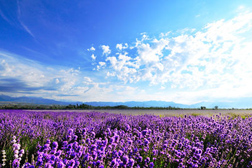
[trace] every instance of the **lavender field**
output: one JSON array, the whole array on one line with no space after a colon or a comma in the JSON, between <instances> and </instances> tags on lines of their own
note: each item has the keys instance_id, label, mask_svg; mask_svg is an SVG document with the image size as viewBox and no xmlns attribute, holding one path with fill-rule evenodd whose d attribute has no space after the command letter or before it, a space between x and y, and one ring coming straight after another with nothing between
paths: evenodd
<instances>
[{"instance_id":1,"label":"lavender field","mask_svg":"<svg viewBox=\"0 0 252 168\"><path fill-rule=\"evenodd\" d=\"M1 167L21 167L30 168L55 167L59 168L68 167L76 168L81 167L99 168L108 167L166 167L170 168L181 167L252 167L252 115L246 115L240 116L217 114L210 116L186 115L174 116L140 115L127 115L111 113L91 112L45 112L9 110L0 111L0 147L1 149L0 160Z\"/></svg>"}]
</instances>

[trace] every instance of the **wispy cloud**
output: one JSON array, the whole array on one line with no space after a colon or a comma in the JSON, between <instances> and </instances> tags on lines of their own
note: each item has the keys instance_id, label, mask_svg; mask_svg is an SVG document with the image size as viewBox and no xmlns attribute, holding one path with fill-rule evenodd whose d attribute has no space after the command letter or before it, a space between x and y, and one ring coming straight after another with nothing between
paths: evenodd
<instances>
[{"instance_id":1,"label":"wispy cloud","mask_svg":"<svg viewBox=\"0 0 252 168\"><path fill-rule=\"evenodd\" d=\"M26 24L22 21L21 16L22 18L22 13L20 5L20 1L18 0L17 1L17 17L20 24L24 30L34 38L35 37L31 31Z\"/></svg>"},{"instance_id":2,"label":"wispy cloud","mask_svg":"<svg viewBox=\"0 0 252 168\"><path fill-rule=\"evenodd\" d=\"M123 97L120 97L120 99L115 99L116 94L114 92L115 90L121 92L129 88L129 86L117 84L111 84L108 82L104 82L105 77L102 79L96 78L96 75L81 71L77 69L66 67L50 67L37 62L12 53L0 50L0 94L5 94L11 96L34 96L53 99L57 100L80 101L117 101L119 100L124 101ZM105 62L100 62L98 66L105 67Z\"/></svg>"},{"instance_id":3,"label":"wispy cloud","mask_svg":"<svg viewBox=\"0 0 252 168\"><path fill-rule=\"evenodd\" d=\"M41 90L46 88L40 87L30 86L25 82L19 79L10 77L0 77L0 92L5 93L16 93L20 92L28 94L32 94L35 91ZM53 88L49 89L52 90L52 89Z\"/></svg>"},{"instance_id":4,"label":"wispy cloud","mask_svg":"<svg viewBox=\"0 0 252 168\"><path fill-rule=\"evenodd\" d=\"M1 83L1 88L6 87L8 83L12 83L12 85L9 85L9 90L10 94L17 94L21 95L29 90L33 90L32 94L51 94L51 92L65 92L70 90L75 85L78 80L79 71L71 68L52 68L38 63L38 62L23 58L23 57L11 53L0 51L0 78L4 80ZM3 92L3 90L0 91Z\"/></svg>"},{"instance_id":5,"label":"wispy cloud","mask_svg":"<svg viewBox=\"0 0 252 168\"><path fill-rule=\"evenodd\" d=\"M24 30L34 38L35 38L35 37L29 28L20 20L19 21Z\"/></svg>"},{"instance_id":6,"label":"wispy cloud","mask_svg":"<svg viewBox=\"0 0 252 168\"><path fill-rule=\"evenodd\" d=\"M7 22L12 25L13 24L5 15L1 9L0 10L0 16Z\"/></svg>"}]
</instances>

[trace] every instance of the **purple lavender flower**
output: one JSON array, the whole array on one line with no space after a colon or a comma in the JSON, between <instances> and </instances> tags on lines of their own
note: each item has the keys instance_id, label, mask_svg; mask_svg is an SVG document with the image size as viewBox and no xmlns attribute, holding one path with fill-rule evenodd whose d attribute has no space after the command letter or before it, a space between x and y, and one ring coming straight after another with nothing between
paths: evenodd
<instances>
[{"instance_id":1,"label":"purple lavender flower","mask_svg":"<svg viewBox=\"0 0 252 168\"><path fill-rule=\"evenodd\" d=\"M43 161L42 158L38 158L36 164L36 166L42 166L43 165Z\"/></svg>"},{"instance_id":2,"label":"purple lavender flower","mask_svg":"<svg viewBox=\"0 0 252 168\"><path fill-rule=\"evenodd\" d=\"M147 157L146 158L144 161L145 165L148 165L150 163L150 159L151 158Z\"/></svg>"},{"instance_id":3,"label":"purple lavender flower","mask_svg":"<svg viewBox=\"0 0 252 168\"><path fill-rule=\"evenodd\" d=\"M76 160L72 159L68 162L67 167L69 168L73 168L75 165L75 161Z\"/></svg>"},{"instance_id":4,"label":"purple lavender flower","mask_svg":"<svg viewBox=\"0 0 252 168\"><path fill-rule=\"evenodd\" d=\"M50 163L46 163L45 166L45 168L53 168L53 167Z\"/></svg>"},{"instance_id":5,"label":"purple lavender flower","mask_svg":"<svg viewBox=\"0 0 252 168\"><path fill-rule=\"evenodd\" d=\"M113 137L112 136L109 140L109 143L111 143L115 142L115 138Z\"/></svg>"},{"instance_id":6,"label":"purple lavender flower","mask_svg":"<svg viewBox=\"0 0 252 168\"><path fill-rule=\"evenodd\" d=\"M122 160L125 166L126 165L127 165L129 161L129 159L127 155L124 155L122 158Z\"/></svg>"},{"instance_id":7,"label":"purple lavender flower","mask_svg":"<svg viewBox=\"0 0 252 168\"><path fill-rule=\"evenodd\" d=\"M8 113L4 114L0 112L0 121L5 121L0 123L0 139L6 141L5 130L10 130L9 135L17 134L22 142L19 144L24 144L22 136L26 136L30 138L31 142L36 142L42 135L44 139L57 139L59 143L47 141L45 144L39 141L42 146L38 145L37 151L33 154L37 158L36 163L26 164L26 167L33 165L41 168L46 166L61 167L78 167L79 164L83 167L144 167L154 167L152 164L160 163L154 166L166 167L174 164L183 167L214 167L223 166L227 167L234 162L236 163L230 167L251 167L250 158L252 154L251 142L252 136L251 128L252 116L245 119L238 117L234 119L229 117L219 115L219 116L208 117L198 116L197 117L187 116L185 118L177 117L161 117L149 115L143 116L129 116L113 114L91 113L59 113L27 113L30 115L18 113L14 114ZM14 157L20 160L24 153L21 149L21 146L16 143L20 141L15 137L15 143L12 144ZM71 165L71 158L75 163ZM69 127L70 131L64 134ZM61 140L67 140L67 135L69 140L64 142ZM15 117L15 121L9 116ZM44 117L48 115L51 117ZM3 130L2 128L8 128ZM230 160L232 156L233 160Z\"/></svg>"},{"instance_id":8,"label":"purple lavender flower","mask_svg":"<svg viewBox=\"0 0 252 168\"><path fill-rule=\"evenodd\" d=\"M95 165L99 167L101 163L101 162L102 161L98 160Z\"/></svg>"},{"instance_id":9,"label":"purple lavender flower","mask_svg":"<svg viewBox=\"0 0 252 168\"><path fill-rule=\"evenodd\" d=\"M93 137L94 138L96 134L94 133L96 132L91 132L91 137Z\"/></svg>"},{"instance_id":10,"label":"purple lavender flower","mask_svg":"<svg viewBox=\"0 0 252 168\"><path fill-rule=\"evenodd\" d=\"M135 162L133 158L130 158L128 165L131 167L135 166L134 165L134 161Z\"/></svg>"},{"instance_id":11,"label":"purple lavender flower","mask_svg":"<svg viewBox=\"0 0 252 168\"><path fill-rule=\"evenodd\" d=\"M143 137L144 136L147 134L148 130L143 130L142 133Z\"/></svg>"},{"instance_id":12,"label":"purple lavender flower","mask_svg":"<svg viewBox=\"0 0 252 168\"><path fill-rule=\"evenodd\" d=\"M122 150L119 150L118 153L119 156L122 156L123 152Z\"/></svg>"},{"instance_id":13,"label":"purple lavender flower","mask_svg":"<svg viewBox=\"0 0 252 168\"><path fill-rule=\"evenodd\" d=\"M52 149L57 149L58 147L58 142L56 141L55 140L52 144Z\"/></svg>"},{"instance_id":14,"label":"purple lavender flower","mask_svg":"<svg viewBox=\"0 0 252 168\"><path fill-rule=\"evenodd\" d=\"M50 144L51 143L50 139L47 139L46 144Z\"/></svg>"},{"instance_id":15,"label":"purple lavender flower","mask_svg":"<svg viewBox=\"0 0 252 168\"><path fill-rule=\"evenodd\" d=\"M66 165L62 162L64 161L59 160L57 163L57 168L64 168L65 166Z\"/></svg>"},{"instance_id":16,"label":"purple lavender flower","mask_svg":"<svg viewBox=\"0 0 252 168\"><path fill-rule=\"evenodd\" d=\"M71 129L68 129L68 135L70 135L70 137L73 133L74 132L73 129L69 128Z\"/></svg>"},{"instance_id":17,"label":"purple lavender flower","mask_svg":"<svg viewBox=\"0 0 252 168\"><path fill-rule=\"evenodd\" d=\"M19 168L20 162L18 159L14 159L12 163L12 167L15 168Z\"/></svg>"},{"instance_id":18,"label":"purple lavender flower","mask_svg":"<svg viewBox=\"0 0 252 168\"><path fill-rule=\"evenodd\" d=\"M76 135L75 136L74 134L73 139L75 142L78 138L78 136Z\"/></svg>"}]
</instances>

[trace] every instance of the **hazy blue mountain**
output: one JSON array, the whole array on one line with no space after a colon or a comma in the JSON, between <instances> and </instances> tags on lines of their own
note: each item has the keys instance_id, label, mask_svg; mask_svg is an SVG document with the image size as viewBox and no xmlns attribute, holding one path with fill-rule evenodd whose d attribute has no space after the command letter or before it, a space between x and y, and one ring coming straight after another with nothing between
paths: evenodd
<instances>
[{"instance_id":1,"label":"hazy blue mountain","mask_svg":"<svg viewBox=\"0 0 252 168\"><path fill-rule=\"evenodd\" d=\"M0 100L1 104L4 104L4 102L9 103L11 102L16 103L20 103L37 104L50 105L54 104L61 105L67 105L70 103L68 102L56 101L51 99L47 99L36 97L12 97L4 95L0 95Z\"/></svg>"},{"instance_id":2,"label":"hazy blue mountain","mask_svg":"<svg viewBox=\"0 0 252 168\"><path fill-rule=\"evenodd\" d=\"M130 107L170 107L168 106L175 107L188 108L191 106L181 104L173 103L175 102L156 101L148 101L138 102L134 101L124 102L68 102L56 101L51 99L47 99L35 97L12 97L4 95L0 95L0 101L2 105L5 102L27 103L34 104L43 104L47 105L56 104L62 105L75 104L80 104L82 103L94 106L111 106L124 105Z\"/></svg>"},{"instance_id":3,"label":"hazy blue mountain","mask_svg":"<svg viewBox=\"0 0 252 168\"><path fill-rule=\"evenodd\" d=\"M70 102L58 101L50 99L46 99L37 97L12 97L4 95L0 95L0 103L3 104L6 102L6 104L11 102L16 103L25 103L34 104L53 105L51 104L58 105L78 104L82 104L82 103L94 106L113 106L124 105L130 107L167 107L172 106L170 107L189 108L199 108L202 106L204 106L208 108L215 108L213 107L217 106L220 108L252 108L252 98L251 98L229 99L224 101L221 100L217 102L202 102L190 105L180 104L172 102L160 101L146 101L140 102L136 101L122 102Z\"/></svg>"}]
</instances>

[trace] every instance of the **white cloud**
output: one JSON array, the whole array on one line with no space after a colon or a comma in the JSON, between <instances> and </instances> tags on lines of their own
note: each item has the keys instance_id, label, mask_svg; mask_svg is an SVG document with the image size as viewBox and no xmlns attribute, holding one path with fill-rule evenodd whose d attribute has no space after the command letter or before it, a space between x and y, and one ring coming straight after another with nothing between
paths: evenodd
<instances>
[{"instance_id":1,"label":"white cloud","mask_svg":"<svg viewBox=\"0 0 252 168\"><path fill-rule=\"evenodd\" d=\"M93 53L91 56L92 60L96 60L96 57Z\"/></svg>"},{"instance_id":2,"label":"white cloud","mask_svg":"<svg viewBox=\"0 0 252 168\"><path fill-rule=\"evenodd\" d=\"M117 49L122 50L122 44L117 44L116 47Z\"/></svg>"},{"instance_id":3,"label":"white cloud","mask_svg":"<svg viewBox=\"0 0 252 168\"><path fill-rule=\"evenodd\" d=\"M190 89L196 92L199 90L208 90L222 88L227 85L235 90L244 90L250 83L252 86L252 81L247 79L252 76L252 66L250 66L252 52L250 48L252 44L252 13L246 12L238 15L232 19L226 20L223 19L206 25L202 30L198 31L194 29L184 29L182 34L177 36L172 37L170 32L166 33L161 33L159 38L151 38L144 32L141 40L136 39L135 47L138 53L130 55L119 53L118 56L107 57L105 61L110 65L108 76L114 77L115 76L120 80L127 82L149 81L151 85L162 84L162 87L167 87L179 89ZM225 91L228 92L228 89L224 89L219 96L225 96ZM121 50L124 45L118 44L116 47ZM247 92L252 93L252 89L247 89Z\"/></svg>"},{"instance_id":4,"label":"white cloud","mask_svg":"<svg viewBox=\"0 0 252 168\"><path fill-rule=\"evenodd\" d=\"M108 45L102 45L101 47L103 51L103 55L107 55L106 56L110 54L111 52L111 51Z\"/></svg>"},{"instance_id":5,"label":"white cloud","mask_svg":"<svg viewBox=\"0 0 252 168\"><path fill-rule=\"evenodd\" d=\"M109 72L108 71L106 75L107 77L111 76L115 76L115 72L111 73Z\"/></svg>"},{"instance_id":6,"label":"white cloud","mask_svg":"<svg viewBox=\"0 0 252 168\"><path fill-rule=\"evenodd\" d=\"M158 62L161 60L159 59L163 57L163 52L162 52L168 44L170 40L166 39L161 38L160 40L154 38L150 46L150 43L143 43L143 42L138 45L137 48L138 53L141 60L146 64L153 62Z\"/></svg>"},{"instance_id":7,"label":"white cloud","mask_svg":"<svg viewBox=\"0 0 252 168\"><path fill-rule=\"evenodd\" d=\"M33 96L37 96L47 98L57 97L58 94L70 95L74 94L75 90L78 90L77 87L83 87L79 85L81 77L81 71L76 69L71 68L61 67L48 67L39 63L11 53L0 51L0 79L7 82L0 84L3 88L8 87L9 91L0 90L0 94L7 94L11 96L26 96L24 95ZM10 84L9 88L6 84Z\"/></svg>"},{"instance_id":8,"label":"white cloud","mask_svg":"<svg viewBox=\"0 0 252 168\"><path fill-rule=\"evenodd\" d=\"M118 44L117 43L116 48L120 50L127 49L128 48L128 44L126 42L124 46L122 45L124 44Z\"/></svg>"},{"instance_id":9,"label":"white cloud","mask_svg":"<svg viewBox=\"0 0 252 168\"><path fill-rule=\"evenodd\" d=\"M104 62L99 62L99 64L101 67L106 65L106 63Z\"/></svg>"},{"instance_id":10,"label":"white cloud","mask_svg":"<svg viewBox=\"0 0 252 168\"><path fill-rule=\"evenodd\" d=\"M57 74L63 83L63 85L58 89L65 94L72 94L72 92L76 86L78 81L79 81L79 79L80 71L72 68L68 69L62 69L58 72L60 72L60 74L54 73L55 76Z\"/></svg>"},{"instance_id":11,"label":"white cloud","mask_svg":"<svg viewBox=\"0 0 252 168\"><path fill-rule=\"evenodd\" d=\"M87 51L95 51L96 49L92 46L91 48L87 49Z\"/></svg>"},{"instance_id":12,"label":"white cloud","mask_svg":"<svg viewBox=\"0 0 252 168\"><path fill-rule=\"evenodd\" d=\"M150 44L146 43L148 44L142 44L137 47L139 56L144 63L157 62L159 61L159 57L160 55L154 50L150 47Z\"/></svg>"},{"instance_id":13,"label":"white cloud","mask_svg":"<svg viewBox=\"0 0 252 168\"><path fill-rule=\"evenodd\" d=\"M96 68L99 72L100 69L106 65L106 63L104 62L99 62L99 66L98 64Z\"/></svg>"},{"instance_id":14,"label":"white cloud","mask_svg":"<svg viewBox=\"0 0 252 168\"><path fill-rule=\"evenodd\" d=\"M55 82L57 84L61 83L60 82L59 79L56 79Z\"/></svg>"},{"instance_id":15,"label":"white cloud","mask_svg":"<svg viewBox=\"0 0 252 168\"><path fill-rule=\"evenodd\" d=\"M92 81L90 77L85 77L83 78L86 83L91 83Z\"/></svg>"},{"instance_id":16,"label":"white cloud","mask_svg":"<svg viewBox=\"0 0 252 168\"><path fill-rule=\"evenodd\" d=\"M36 62L17 55L1 51L0 52L0 84L2 90L5 87L9 88L13 86L15 88L12 91L8 90L9 91L0 90L0 94L5 94L16 97L21 96L34 96L58 100L84 101L122 101L129 100L132 99L118 93L127 93L130 95L135 95L135 88L125 85L113 84L107 82L99 81L98 83L95 74L91 77L81 73L86 73L77 69L64 67L49 67ZM127 57L120 56L120 60L127 60ZM98 65L105 66L105 62L100 62ZM5 85L4 81L8 82L8 86ZM114 92L115 89L117 93Z\"/></svg>"},{"instance_id":17,"label":"white cloud","mask_svg":"<svg viewBox=\"0 0 252 168\"><path fill-rule=\"evenodd\" d=\"M163 90L167 87L161 86L160 89Z\"/></svg>"},{"instance_id":18,"label":"white cloud","mask_svg":"<svg viewBox=\"0 0 252 168\"><path fill-rule=\"evenodd\" d=\"M138 63L137 61L126 55L129 53L120 54L122 53L120 53L118 57L119 58L113 57L107 57L106 61L110 61L109 62L111 66L111 68L116 72L111 73L107 73L107 76L114 76L115 73L116 75L119 79L124 81L125 82L130 82L137 81L140 79L136 76L137 72L138 67L139 69ZM114 75L111 75L112 74Z\"/></svg>"},{"instance_id":19,"label":"white cloud","mask_svg":"<svg viewBox=\"0 0 252 168\"><path fill-rule=\"evenodd\" d=\"M129 47L127 43L116 44L117 54L111 55L110 47L105 45L101 46L103 53L107 57L99 57L99 60L93 53L91 56L94 67L98 71L91 74L77 69L62 67L48 67L37 62L4 52L0 52L0 79L12 79L23 82L25 87L37 88L32 95L42 95L46 97L60 99L60 94L71 95L63 98L74 100L102 101L151 100L160 100L173 101L181 103L193 103L206 100L228 97L248 97L252 95L252 68L251 64L252 60L252 13L246 12L240 14L233 18L228 20L224 19L208 24L201 30L185 29L181 30L182 34L174 36L171 32L165 33L161 33L159 37L149 37L146 32L142 34L140 40L136 39L133 43L134 47ZM13 93L14 94L21 95L26 93ZM90 51L94 51L91 46ZM101 82L106 79L106 83Z\"/></svg>"},{"instance_id":20,"label":"white cloud","mask_svg":"<svg viewBox=\"0 0 252 168\"><path fill-rule=\"evenodd\" d=\"M29 28L20 20L19 21L24 30L34 38L35 37Z\"/></svg>"},{"instance_id":21,"label":"white cloud","mask_svg":"<svg viewBox=\"0 0 252 168\"><path fill-rule=\"evenodd\" d=\"M0 67L1 65L0 76L3 78L13 78L18 79L23 81L27 81L27 84L33 87L42 87L45 83L49 82L49 79L45 77L48 76L41 70L41 66L37 63L34 61L33 61L26 59L18 60L10 56L8 53L4 52L0 52L0 63L1 61ZM34 66L29 66L29 65L33 65ZM50 70L47 71L50 73Z\"/></svg>"}]
</instances>

